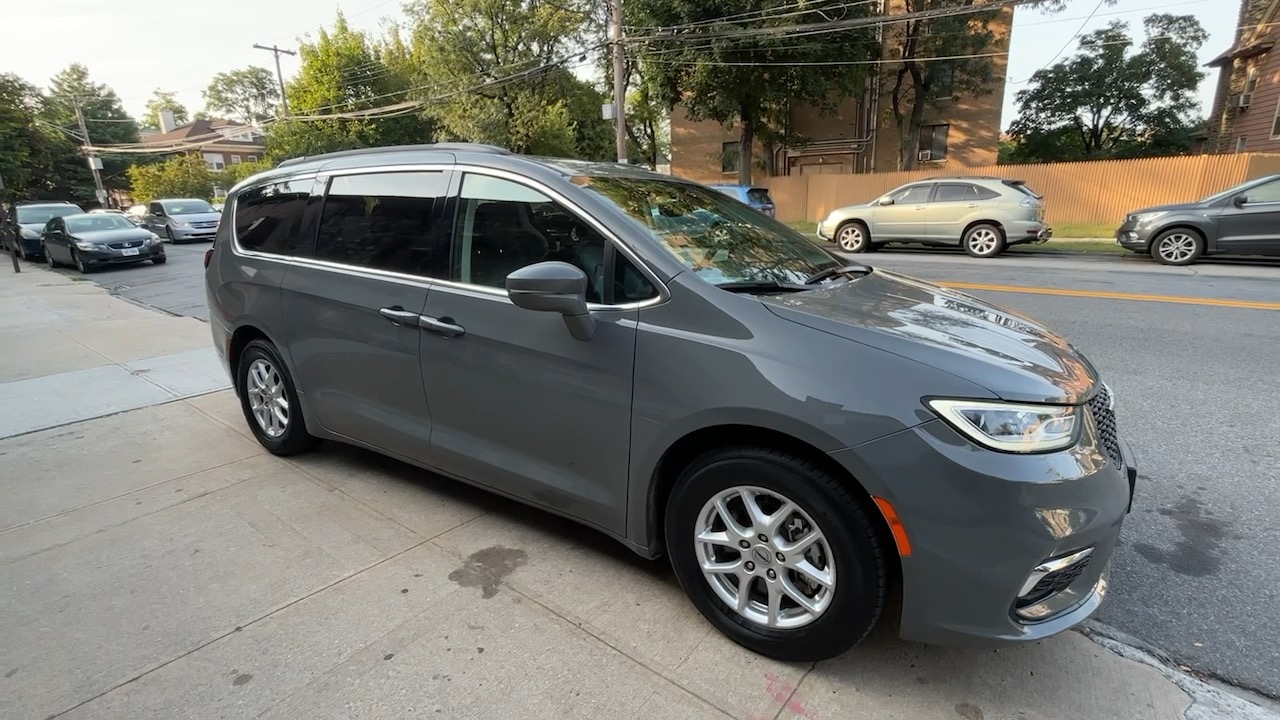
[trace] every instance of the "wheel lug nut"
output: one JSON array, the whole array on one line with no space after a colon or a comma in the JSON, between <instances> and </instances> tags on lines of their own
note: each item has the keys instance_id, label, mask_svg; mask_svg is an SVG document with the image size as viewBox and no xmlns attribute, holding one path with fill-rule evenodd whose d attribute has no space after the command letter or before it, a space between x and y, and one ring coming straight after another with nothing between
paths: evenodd
<instances>
[{"instance_id":1,"label":"wheel lug nut","mask_svg":"<svg viewBox=\"0 0 1280 720\"><path fill-rule=\"evenodd\" d=\"M755 568L755 564L749 561L745 563L745 569L749 572L753 572Z\"/></svg>"},{"instance_id":2,"label":"wheel lug nut","mask_svg":"<svg viewBox=\"0 0 1280 720\"><path fill-rule=\"evenodd\" d=\"M749 542L745 540L741 540L738 545L743 549L748 549L750 546Z\"/></svg>"},{"instance_id":3,"label":"wheel lug nut","mask_svg":"<svg viewBox=\"0 0 1280 720\"><path fill-rule=\"evenodd\" d=\"M776 558L778 562L785 562L785 558L783 554L781 552L777 552L779 553L776 553Z\"/></svg>"},{"instance_id":4,"label":"wheel lug nut","mask_svg":"<svg viewBox=\"0 0 1280 720\"><path fill-rule=\"evenodd\" d=\"M772 569L771 569L767 571L767 575L770 580L776 579L776 572Z\"/></svg>"},{"instance_id":5,"label":"wheel lug nut","mask_svg":"<svg viewBox=\"0 0 1280 720\"><path fill-rule=\"evenodd\" d=\"M767 542L768 540L767 536L764 534L760 534L759 533L758 538L761 542Z\"/></svg>"}]
</instances>

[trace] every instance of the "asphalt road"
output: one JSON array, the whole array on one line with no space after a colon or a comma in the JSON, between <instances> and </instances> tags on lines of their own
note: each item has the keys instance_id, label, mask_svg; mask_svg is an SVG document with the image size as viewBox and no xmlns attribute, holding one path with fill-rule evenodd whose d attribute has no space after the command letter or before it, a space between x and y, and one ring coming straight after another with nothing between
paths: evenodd
<instances>
[{"instance_id":1,"label":"asphalt road","mask_svg":"<svg viewBox=\"0 0 1280 720\"><path fill-rule=\"evenodd\" d=\"M1121 428L1138 454L1141 474L1133 513L1127 523L1113 569L1113 592L1099 620L1160 648L1190 667L1275 698L1280 696L1280 457L1277 377L1280 363L1280 263L1224 261L1170 269L1139 257L1007 256L981 262L959 253L903 251L857 256L860 261L934 281L964 285L965 291L1044 322L1067 337L1096 364L1116 393ZM169 246L170 261L164 266L141 265L95 273L88 278L126 297L170 312L206 319L201 258L208 244ZM1135 296L1161 296L1160 302Z\"/></svg>"}]
</instances>

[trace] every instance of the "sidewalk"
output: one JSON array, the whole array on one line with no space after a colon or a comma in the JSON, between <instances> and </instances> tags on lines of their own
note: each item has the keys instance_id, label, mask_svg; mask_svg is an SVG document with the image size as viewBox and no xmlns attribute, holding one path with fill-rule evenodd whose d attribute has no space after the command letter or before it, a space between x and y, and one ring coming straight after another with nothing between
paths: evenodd
<instances>
[{"instance_id":1,"label":"sidewalk","mask_svg":"<svg viewBox=\"0 0 1280 720\"><path fill-rule=\"evenodd\" d=\"M994 719L999 718L1269 718L1263 711L1183 675L1128 659L1074 631L1028 646L982 650L904 644L885 625L851 654L819 664L778 664L729 643L696 614L665 565L642 560L590 530L361 450L331 444L288 461L265 454L248 433L233 392L211 390L220 370L200 354L208 333L199 321L163 316L45 270L0 277L0 340L6 429L0 451L0 718L134 718L215 717L316 718L808 718ZM26 388L45 390L86 371L104 373L97 383L76 386L114 398L96 405L50 391L39 404L22 398ZM44 413L39 421L11 421L14 401Z\"/></svg>"}]
</instances>

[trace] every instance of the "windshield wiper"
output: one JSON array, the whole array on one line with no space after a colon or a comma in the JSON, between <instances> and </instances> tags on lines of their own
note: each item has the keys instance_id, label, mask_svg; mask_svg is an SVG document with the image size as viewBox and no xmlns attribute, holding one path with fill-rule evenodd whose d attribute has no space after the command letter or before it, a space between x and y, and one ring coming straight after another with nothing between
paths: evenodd
<instances>
[{"instance_id":1,"label":"windshield wiper","mask_svg":"<svg viewBox=\"0 0 1280 720\"><path fill-rule=\"evenodd\" d=\"M777 281L735 281L715 284L719 288L730 292L745 293L778 293L807 291L812 289L804 285L778 283Z\"/></svg>"},{"instance_id":2,"label":"windshield wiper","mask_svg":"<svg viewBox=\"0 0 1280 720\"><path fill-rule=\"evenodd\" d=\"M856 264L847 265L828 268L818 272L808 278L804 281L804 285L813 285L838 275L849 275L864 276L871 273L872 269L866 265Z\"/></svg>"}]
</instances>

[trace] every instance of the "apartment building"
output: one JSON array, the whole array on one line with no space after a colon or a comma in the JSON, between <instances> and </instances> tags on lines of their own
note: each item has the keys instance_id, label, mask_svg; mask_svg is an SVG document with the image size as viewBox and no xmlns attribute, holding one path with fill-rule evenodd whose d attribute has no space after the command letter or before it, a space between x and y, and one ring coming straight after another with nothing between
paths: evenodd
<instances>
[{"instance_id":1,"label":"apartment building","mask_svg":"<svg viewBox=\"0 0 1280 720\"><path fill-rule=\"evenodd\" d=\"M824 114L809 104L791 108L786 133L806 140L767 150L758 144L753 150L757 176L820 173L863 173L899 171L900 134L890 109L895 67L892 56L897 45L887 36L881 59L885 62L862 94L845 99L834 114ZM912 149L919 169L944 169L995 164L997 158L1008 51L1014 8L1007 7L995 12L995 18L986 24L995 37L990 48L992 81L978 93L951 92L949 87L935 88L935 93L944 92L927 108L920 134ZM738 128L711 121L691 121L679 105L670 114L672 173L702 182L735 182L741 158ZM885 0L890 14L906 11L902 0ZM889 25L885 33L900 32L901 25Z\"/></svg>"},{"instance_id":2,"label":"apartment building","mask_svg":"<svg viewBox=\"0 0 1280 720\"><path fill-rule=\"evenodd\" d=\"M1208 63L1218 74L1218 82L1209 116L1208 135L1205 150L1214 153L1247 152L1280 152L1280 51L1272 51L1277 39L1276 13L1280 3L1275 0L1241 0L1235 39L1231 47Z\"/></svg>"}]
</instances>

